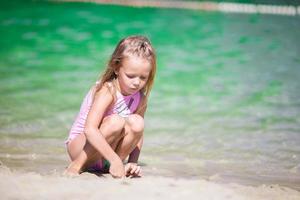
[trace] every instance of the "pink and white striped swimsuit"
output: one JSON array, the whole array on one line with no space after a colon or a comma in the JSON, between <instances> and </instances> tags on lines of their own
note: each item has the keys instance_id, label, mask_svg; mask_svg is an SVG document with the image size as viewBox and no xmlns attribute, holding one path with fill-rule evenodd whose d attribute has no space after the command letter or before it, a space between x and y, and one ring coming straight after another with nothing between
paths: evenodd
<instances>
[{"instance_id":1,"label":"pink and white striped swimsuit","mask_svg":"<svg viewBox=\"0 0 300 200\"><path fill-rule=\"evenodd\" d=\"M108 109L105 113L103 118L109 115L113 114L117 114L121 116L122 117L128 117L129 115L134 113L137 109L140 102L141 96L141 92L137 92L131 95L125 96L121 94L117 89L116 91L116 97L117 99L112 108ZM68 139L65 142L66 144L76 137L84 132L85 125L87 117L88 114L92 105L93 99L93 89L90 89L90 90L85 97L81 105L80 110L71 128Z\"/></svg>"}]
</instances>

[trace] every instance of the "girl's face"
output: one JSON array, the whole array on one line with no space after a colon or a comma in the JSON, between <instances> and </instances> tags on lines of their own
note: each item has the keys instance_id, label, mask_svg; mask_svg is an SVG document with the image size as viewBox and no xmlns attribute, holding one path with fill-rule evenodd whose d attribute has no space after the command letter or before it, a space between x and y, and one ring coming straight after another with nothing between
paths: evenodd
<instances>
[{"instance_id":1,"label":"girl's face","mask_svg":"<svg viewBox=\"0 0 300 200\"><path fill-rule=\"evenodd\" d=\"M116 72L118 76L117 81L120 91L123 95L130 95L135 93L140 90L146 85L151 69L151 67L150 62L145 59L134 56L130 56L130 57L124 59L122 65L117 72Z\"/></svg>"}]
</instances>

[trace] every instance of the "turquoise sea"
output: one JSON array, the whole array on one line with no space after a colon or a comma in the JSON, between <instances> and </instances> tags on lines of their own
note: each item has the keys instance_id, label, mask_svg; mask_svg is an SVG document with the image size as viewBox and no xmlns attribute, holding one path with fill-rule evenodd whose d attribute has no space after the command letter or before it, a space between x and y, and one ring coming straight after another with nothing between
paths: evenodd
<instances>
[{"instance_id":1,"label":"turquoise sea","mask_svg":"<svg viewBox=\"0 0 300 200\"><path fill-rule=\"evenodd\" d=\"M203 178L219 182L235 182L252 185L275 183L300 190L300 81L300 16L286 16L247 14L236 14L172 9L107 6L90 3L58 3L38 1L14 1L7 3L1 1L0 8L0 162L12 170L33 171L44 174L54 171L62 171L68 163L64 142L85 94L101 73L117 42L123 37L134 34L140 34L148 36L156 49L158 62L158 69L146 116L145 142L140 160L145 172L152 175L189 178Z\"/></svg>"}]
</instances>

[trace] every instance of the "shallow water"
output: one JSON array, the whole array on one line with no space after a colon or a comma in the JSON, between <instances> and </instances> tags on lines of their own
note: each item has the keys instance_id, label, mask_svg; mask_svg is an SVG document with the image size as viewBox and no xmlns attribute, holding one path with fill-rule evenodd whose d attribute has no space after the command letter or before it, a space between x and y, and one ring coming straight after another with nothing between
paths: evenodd
<instances>
[{"instance_id":1,"label":"shallow water","mask_svg":"<svg viewBox=\"0 0 300 200\"><path fill-rule=\"evenodd\" d=\"M300 84L298 80L300 76L300 28L299 17L264 15L227 14L212 12L142 8L131 8L79 3L50 3L34 2L5 4L1 1L0 24L0 96L0 161L12 169L46 173L52 170L61 170L68 162L63 142L86 92L95 81L120 38L132 34L145 34L150 38L157 51L158 61L158 70L146 117L145 145L140 159L147 172L156 175L194 178L201 177L217 181L235 181L247 184L276 183L300 189Z\"/></svg>"}]
</instances>

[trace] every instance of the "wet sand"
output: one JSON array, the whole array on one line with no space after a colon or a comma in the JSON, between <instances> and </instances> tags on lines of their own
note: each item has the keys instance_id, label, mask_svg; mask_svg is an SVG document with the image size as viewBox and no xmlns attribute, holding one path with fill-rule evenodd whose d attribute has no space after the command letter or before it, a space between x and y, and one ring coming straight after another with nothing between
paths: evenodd
<instances>
[{"instance_id":1,"label":"wet sand","mask_svg":"<svg viewBox=\"0 0 300 200\"><path fill-rule=\"evenodd\" d=\"M300 192L289 188L276 185L245 186L234 183L221 184L213 181L198 179L200 180L165 177L157 177L145 174L142 178L136 178L114 179L108 174L98 176L90 173L84 173L77 177L65 177L59 172L53 172L52 174L44 175L32 172L13 171L2 165L0 169L0 187L1 199L181 199L185 198L192 199L236 199L240 200L247 199L270 199L275 200L288 199L295 200L300 199Z\"/></svg>"}]
</instances>

